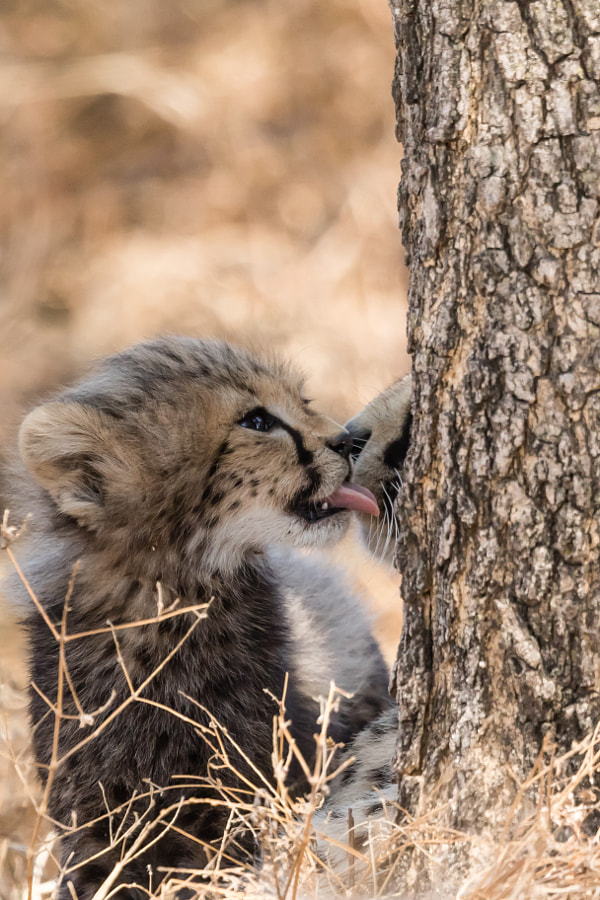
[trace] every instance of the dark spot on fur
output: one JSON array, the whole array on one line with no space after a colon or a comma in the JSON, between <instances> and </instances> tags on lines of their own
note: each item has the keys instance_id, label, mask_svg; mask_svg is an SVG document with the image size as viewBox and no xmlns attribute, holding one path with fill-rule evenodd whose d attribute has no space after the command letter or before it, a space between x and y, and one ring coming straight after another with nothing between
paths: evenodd
<instances>
[{"instance_id":1,"label":"dark spot on fur","mask_svg":"<svg viewBox=\"0 0 600 900\"><path fill-rule=\"evenodd\" d=\"M110 869L100 863L90 862L79 871L87 883L95 886L100 884L105 880ZM74 894L77 895L77 888Z\"/></svg>"},{"instance_id":2,"label":"dark spot on fur","mask_svg":"<svg viewBox=\"0 0 600 900\"><path fill-rule=\"evenodd\" d=\"M152 654L146 646L142 645L135 649L135 659L143 668L149 669L153 668L155 664L155 661Z\"/></svg>"},{"instance_id":3,"label":"dark spot on fur","mask_svg":"<svg viewBox=\"0 0 600 900\"><path fill-rule=\"evenodd\" d=\"M134 579L128 586L126 592L124 596L124 602L131 601L136 594L140 588L140 582L138 579Z\"/></svg>"},{"instance_id":4,"label":"dark spot on fur","mask_svg":"<svg viewBox=\"0 0 600 900\"><path fill-rule=\"evenodd\" d=\"M156 758L160 758L167 750L169 745L170 740L170 736L167 731L163 731L156 737L155 748Z\"/></svg>"},{"instance_id":5,"label":"dark spot on fur","mask_svg":"<svg viewBox=\"0 0 600 900\"><path fill-rule=\"evenodd\" d=\"M240 507L241 504L239 500L235 500L228 508L230 512Z\"/></svg>"},{"instance_id":6,"label":"dark spot on fur","mask_svg":"<svg viewBox=\"0 0 600 900\"><path fill-rule=\"evenodd\" d=\"M369 817L381 812L382 812L383 808L383 804L380 802L376 802L369 807L366 811L366 815Z\"/></svg>"},{"instance_id":7,"label":"dark spot on fur","mask_svg":"<svg viewBox=\"0 0 600 900\"><path fill-rule=\"evenodd\" d=\"M388 730L385 723L381 721L375 721L371 727L370 731L373 737L380 737L386 734Z\"/></svg>"},{"instance_id":8,"label":"dark spot on fur","mask_svg":"<svg viewBox=\"0 0 600 900\"><path fill-rule=\"evenodd\" d=\"M94 823L94 824L91 828L91 832L94 837L95 838L100 841L108 841L110 837L109 823L107 818Z\"/></svg>"},{"instance_id":9,"label":"dark spot on fur","mask_svg":"<svg viewBox=\"0 0 600 900\"><path fill-rule=\"evenodd\" d=\"M180 366L184 366L184 360L180 354L172 347L166 345L161 348L161 352L163 356Z\"/></svg>"},{"instance_id":10,"label":"dark spot on fur","mask_svg":"<svg viewBox=\"0 0 600 900\"><path fill-rule=\"evenodd\" d=\"M120 782L116 782L112 788L112 793L115 803L119 806L127 802L130 796L130 792L124 784Z\"/></svg>"},{"instance_id":11,"label":"dark spot on fur","mask_svg":"<svg viewBox=\"0 0 600 900\"><path fill-rule=\"evenodd\" d=\"M240 487L243 483L243 478L241 477L236 477L233 483L235 487Z\"/></svg>"},{"instance_id":12,"label":"dark spot on fur","mask_svg":"<svg viewBox=\"0 0 600 900\"><path fill-rule=\"evenodd\" d=\"M181 828L186 828L194 825L197 821L199 817L198 814L198 807L195 805L188 805L182 807L177 816L176 823Z\"/></svg>"},{"instance_id":13,"label":"dark spot on fur","mask_svg":"<svg viewBox=\"0 0 600 900\"><path fill-rule=\"evenodd\" d=\"M252 487L257 487L261 484L260 479L256 478L252 478L249 482Z\"/></svg>"},{"instance_id":14,"label":"dark spot on fur","mask_svg":"<svg viewBox=\"0 0 600 900\"><path fill-rule=\"evenodd\" d=\"M211 506L215 506L221 502L224 496L222 492L216 492L211 498L210 502Z\"/></svg>"},{"instance_id":15,"label":"dark spot on fur","mask_svg":"<svg viewBox=\"0 0 600 900\"><path fill-rule=\"evenodd\" d=\"M60 462L65 469L78 470L80 493L85 499L90 499L99 504L104 503L104 484L101 476L97 469L97 465L100 460L92 454L73 454L62 457Z\"/></svg>"},{"instance_id":16,"label":"dark spot on fur","mask_svg":"<svg viewBox=\"0 0 600 900\"><path fill-rule=\"evenodd\" d=\"M319 471L313 467L309 467L305 470L309 480L307 485L298 492L293 502L292 506L300 505L310 500L313 495L317 492L321 484L322 477Z\"/></svg>"},{"instance_id":17,"label":"dark spot on fur","mask_svg":"<svg viewBox=\"0 0 600 900\"><path fill-rule=\"evenodd\" d=\"M369 782L373 787L381 788L390 782L391 774L390 766L384 766L374 769L369 772Z\"/></svg>"},{"instance_id":18,"label":"dark spot on fur","mask_svg":"<svg viewBox=\"0 0 600 900\"><path fill-rule=\"evenodd\" d=\"M357 766L356 762L351 764L341 773L340 780L342 784L347 784L352 781L355 777L357 773Z\"/></svg>"},{"instance_id":19,"label":"dark spot on fur","mask_svg":"<svg viewBox=\"0 0 600 900\"><path fill-rule=\"evenodd\" d=\"M88 406L97 410L103 414L115 420L120 421L126 418L126 414L117 408L115 408L114 400L100 394L95 396L89 396L82 400L84 406Z\"/></svg>"},{"instance_id":20,"label":"dark spot on fur","mask_svg":"<svg viewBox=\"0 0 600 900\"><path fill-rule=\"evenodd\" d=\"M178 511L185 507L186 500L186 496L184 490L180 490L175 492L173 496L172 503L174 509Z\"/></svg>"}]
</instances>

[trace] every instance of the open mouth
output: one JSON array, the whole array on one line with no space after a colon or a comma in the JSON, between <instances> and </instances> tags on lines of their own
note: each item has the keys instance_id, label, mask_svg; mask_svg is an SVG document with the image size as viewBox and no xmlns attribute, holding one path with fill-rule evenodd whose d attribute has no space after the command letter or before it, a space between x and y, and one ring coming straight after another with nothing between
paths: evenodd
<instances>
[{"instance_id":1,"label":"open mouth","mask_svg":"<svg viewBox=\"0 0 600 900\"><path fill-rule=\"evenodd\" d=\"M310 523L324 519L346 510L353 510L363 512L375 516L379 516L379 509L374 495L366 488L360 485L345 482L330 495L324 499L307 501L296 504L293 508L294 513Z\"/></svg>"}]
</instances>

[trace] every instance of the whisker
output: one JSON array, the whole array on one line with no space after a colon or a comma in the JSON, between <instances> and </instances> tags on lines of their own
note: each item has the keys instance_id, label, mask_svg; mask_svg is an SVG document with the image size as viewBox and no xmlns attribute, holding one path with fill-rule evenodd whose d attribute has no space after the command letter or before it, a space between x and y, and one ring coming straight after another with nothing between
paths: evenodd
<instances>
[{"instance_id":1,"label":"whisker","mask_svg":"<svg viewBox=\"0 0 600 900\"><path fill-rule=\"evenodd\" d=\"M387 552L390 542L394 538L397 542L398 536L398 527L393 508L394 504L386 488L385 484L381 483L382 490L387 500L387 503L382 504L387 524L387 535L381 555L383 559Z\"/></svg>"},{"instance_id":2,"label":"whisker","mask_svg":"<svg viewBox=\"0 0 600 900\"><path fill-rule=\"evenodd\" d=\"M394 468L393 470L397 478L398 486L398 490L402 487L404 483L400 472L397 468Z\"/></svg>"},{"instance_id":3,"label":"whisker","mask_svg":"<svg viewBox=\"0 0 600 900\"><path fill-rule=\"evenodd\" d=\"M330 422L334 425L341 431L348 433L350 433L346 426L338 422L331 417L323 413L320 413L320 416Z\"/></svg>"},{"instance_id":4,"label":"whisker","mask_svg":"<svg viewBox=\"0 0 600 900\"><path fill-rule=\"evenodd\" d=\"M369 521L369 528L367 538L367 544L370 548L371 544L371 541L373 525L374 525L376 521L372 516Z\"/></svg>"},{"instance_id":5,"label":"whisker","mask_svg":"<svg viewBox=\"0 0 600 900\"><path fill-rule=\"evenodd\" d=\"M388 519L387 535L383 546L380 555L381 559L385 559L390 541L391 535L391 526Z\"/></svg>"},{"instance_id":6,"label":"whisker","mask_svg":"<svg viewBox=\"0 0 600 900\"><path fill-rule=\"evenodd\" d=\"M374 554L376 556L380 555L379 552L379 546L380 542L383 537L384 533L384 529L387 523L388 514L384 503L383 507L384 511L384 515L381 520L377 524L378 535L377 542L375 547Z\"/></svg>"}]
</instances>

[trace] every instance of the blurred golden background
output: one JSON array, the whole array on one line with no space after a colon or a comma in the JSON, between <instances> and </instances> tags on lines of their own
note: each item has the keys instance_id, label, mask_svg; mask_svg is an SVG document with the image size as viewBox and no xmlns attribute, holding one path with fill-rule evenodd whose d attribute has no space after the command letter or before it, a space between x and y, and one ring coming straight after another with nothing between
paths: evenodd
<instances>
[{"instance_id":1,"label":"blurred golden background","mask_svg":"<svg viewBox=\"0 0 600 900\"><path fill-rule=\"evenodd\" d=\"M0 309L2 357L0 442L10 444L24 406L78 374L94 358L160 331L217 336L279 348L307 371L310 392L336 420L343 420L409 366L405 353L405 282L395 200L400 151L394 137L394 112L390 92L394 55L391 19L385 0L173 0L133 0L116 4L82 0L5 0L0 20L2 148L2 302Z\"/></svg>"},{"instance_id":2,"label":"blurred golden background","mask_svg":"<svg viewBox=\"0 0 600 900\"><path fill-rule=\"evenodd\" d=\"M219 336L280 349L308 373L310 394L340 422L408 368L405 346L405 270L395 207L400 154L394 135L394 112L390 92L394 58L392 26L386 0L130 0L126 3L74 0L4 0L0 14L0 93L2 194L0 444L8 449L25 406L77 375L94 358L160 331ZM392 659L401 626L397 582L348 542L334 554L352 574L375 613L377 630L388 659ZM0 626L0 713L11 715L13 740L23 747L20 651L5 618ZM0 871L9 827L7 800L19 792L0 758Z\"/></svg>"}]
</instances>

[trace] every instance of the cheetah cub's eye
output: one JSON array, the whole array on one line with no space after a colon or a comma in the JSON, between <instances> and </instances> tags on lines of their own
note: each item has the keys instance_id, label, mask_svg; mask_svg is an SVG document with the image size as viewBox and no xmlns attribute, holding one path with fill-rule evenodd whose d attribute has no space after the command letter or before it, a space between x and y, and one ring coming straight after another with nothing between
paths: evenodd
<instances>
[{"instance_id":1,"label":"cheetah cub's eye","mask_svg":"<svg viewBox=\"0 0 600 900\"><path fill-rule=\"evenodd\" d=\"M261 432L269 432L277 423L277 419L262 407L258 407L245 414L237 423L242 427Z\"/></svg>"}]
</instances>

